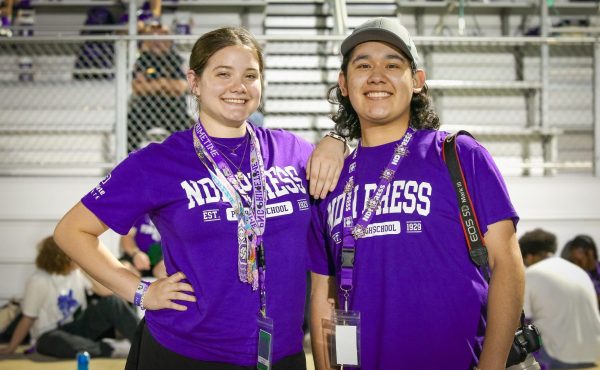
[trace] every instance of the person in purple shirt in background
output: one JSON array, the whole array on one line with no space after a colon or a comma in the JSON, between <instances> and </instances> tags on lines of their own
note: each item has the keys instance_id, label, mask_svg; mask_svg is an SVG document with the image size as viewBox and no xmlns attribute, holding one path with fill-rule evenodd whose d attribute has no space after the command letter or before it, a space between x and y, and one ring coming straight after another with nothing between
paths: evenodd
<instances>
[{"instance_id":1,"label":"person in purple shirt in background","mask_svg":"<svg viewBox=\"0 0 600 370\"><path fill-rule=\"evenodd\" d=\"M153 223L148 213L138 219L130 230L128 234L121 237L120 244L123 253L119 260L126 266L139 276L143 276L166 277L166 272L162 255L160 234Z\"/></svg>"},{"instance_id":2,"label":"person in purple shirt in background","mask_svg":"<svg viewBox=\"0 0 600 370\"><path fill-rule=\"evenodd\" d=\"M417 50L407 30L395 20L378 18L364 23L341 43L343 59L337 85L330 90L330 102L339 105L337 114L333 115L338 134L360 141L358 147L347 159L337 186L326 198L315 205L310 253L312 276L311 311L311 332L316 369L328 369L331 365L327 340L330 335L330 325L335 325L336 360L349 365L358 363L362 370L416 369L423 370L504 370L523 304L524 270L515 232L518 217L510 201L504 181L490 155L478 142L464 135L457 138L457 150L489 255L491 278L489 289L485 278L471 261L462 227L455 190L440 150L447 133L438 131L439 119L430 106L424 72L419 62ZM353 266L351 275L340 275L342 260L345 266ZM332 319L334 299L338 309ZM339 339L338 329L347 336ZM335 321L341 315L349 316L343 320Z\"/></svg>"},{"instance_id":3,"label":"person in purple shirt in background","mask_svg":"<svg viewBox=\"0 0 600 370\"><path fill-rule=\"evenodd\" d=\"M307 240L311 215L307 177L311 177L311 191L320 198L333 187L343 164L343 145L334 138L323 138L318 153L311 154L313 145L287 132L256 127L246 121L260 104L263 81L263 59L259 44L249 32L240 28L225 27L207 33L199 38L192 49L187 76L190 92L198 103L197 120L193 128L174 133L161 143L154 143L132 153L65 215L56 227L55 237L61 248L87 272L117 294L147 311L127 359L126 369L156 370L161 369L255 369L306 369L302 328L308 251ZM109 228L122 235L127 234L134 222L147 213L160 233L164 260L168 276L149 284L128 270L101 244L98 237Z\"/></svg>"}]
</instances>

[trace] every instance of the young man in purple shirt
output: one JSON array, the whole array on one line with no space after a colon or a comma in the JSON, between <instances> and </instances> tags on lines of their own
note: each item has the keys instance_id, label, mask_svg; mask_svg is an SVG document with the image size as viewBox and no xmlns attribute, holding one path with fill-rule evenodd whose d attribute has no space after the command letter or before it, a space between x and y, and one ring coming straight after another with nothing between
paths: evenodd
<instances>
[{"instance_id":1,"label":"young man in purple shirt","mask_svg":"<svg viewBox=\"0 0 600 370\"><path fill-rule=\"evenodd\" d=\"M358 147L347 159L336 189L315 207L311 243L312 294L311 299L313 352L318 370L330 368L325 322L332 319L332 298L337 298L338 308L360 313L360 325L339 324L335 329L357 334L357 344L345 337L336 346L336 356L346 358L346 364L358 363L363 370L411 369L428 370L495 370L504 369L521 310L523 298L523 266L515 234L518 217L511 203L503 180L490 155L478 142L461 135L457 141L458 153L488 252L492 276L490 286L470 259L454 188L440 150L447 133L438 131L440 121L430 107L424 72L419 64L417 50L406 29L395 20L376 18L358 27L341 45L343 59L338 85L330 90L330 101L340 104L338 113L333 116L338 133L349 138L360 138Z\"/></svg>"}]
</instances>

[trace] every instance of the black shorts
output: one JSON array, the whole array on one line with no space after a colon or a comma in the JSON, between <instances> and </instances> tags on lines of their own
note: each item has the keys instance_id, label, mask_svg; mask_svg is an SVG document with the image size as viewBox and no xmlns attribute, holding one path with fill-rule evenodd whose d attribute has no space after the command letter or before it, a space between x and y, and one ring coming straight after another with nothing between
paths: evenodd
<instances>
[{"instance_id":1,"label":"black shorts","mask_svg":"<svg viewBox=\"0 0 600 370\"><path fill-rule=\"evenodd\" d=\"M183 356L169 350L161 345L153 338L145 324L145 320L142 320L139 325L127 359L125 370L170 370L174 369L181 370L254 370L256 366L242 366L223 363L200 361ZM285 357L273 365L272 370L306 370L306 360L304 352L299 353Z\"/></svg>"}]
</instances>

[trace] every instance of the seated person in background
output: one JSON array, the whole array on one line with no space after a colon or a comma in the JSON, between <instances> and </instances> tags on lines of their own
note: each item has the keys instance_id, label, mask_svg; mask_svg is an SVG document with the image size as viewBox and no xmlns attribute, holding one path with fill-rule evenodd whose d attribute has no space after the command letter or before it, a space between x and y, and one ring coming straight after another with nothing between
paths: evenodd
<instances>
[{"instance_id":1,"label":"seated person in background","mask_svg":"<svg viewBox=\"0 0 600 370\"><path fill-rule=\"evenodd\" d=\"M77 80L112 79L115 73L108 73L114 66L114 43L111 41L87 41L80 45L75 63L75 70L72 77ZM109 26L115 24L114 18L111 12L105 7L95 6L88 9L85 26ZM113 31L100 29L96 30L88 30L81 31L81 35L96 35L111 34ZM102 73L101 70L107 70L107 73Z\"/></svg>"},{"instance_id":2,"label":"seated person in background","mask_svg":"<svg viewBox=\"0 0 600 370\"><path fill-rule=\"evenodd\" d=\"M0 355L14 353L29 331L39 353L60 358L74 358L79 351L88 351L92 357L126 357L139 319L134 310L124 301L96 282L86 277L77 266L56 244L52 237L48 237L41 242L36 260L37 271L29 278L21 306L23 315L16 328L7 347L0 348ZM118 341L112 338L102 338L117 329L127 340ZM87 304L85 292L89 289L101 297Z\"/></svg>"},{"instance_id":3,"label":"seated person in background","mask_svg":"<svg viewBox=\"0 0 600 370\"><path fill-rule=\"evenodd\" d=\"M588 235L579 234L565 244L564 250L567 250L567 259L579 266L587 272L591 279L594 285L597 297L600 303L600 264L598 261L597 248L593 239Z\"/></svg>"},{"instance_id":4,"label":"seated person in background","mask_svg":"<svg viewBox=\"0 0 600 370\"><path fill-rule=\"evenodd\" d=\"M128 146L130 151L138 148L140 143L145 140L145 134L149 130L158 126L171 132L186 129L192 126L187 111L186 95L187 88L186 77L182 68L184 63L182 58L173 47L173 40L145 40L140 47L140 54L134 66L132 86L133 90L128 121ZM167 35L169 30L156 23L152 23L144 28L142 34L149 35Z\"/></svg>"},{"instance_id":5,"label":"seated person in background","mask_svg":"<svg viewBox=\"0 0 600 370\"><path fill-rule=\"evenodd\" d=\"M543 346L536 357L540 364L545 364L551 369L568 369L592 367L600 354L600 318L596 296L593 285L588 275L580 268L567 260L553 256L557 248L556 235L541 229L536 229L525 234L518 240L526 268L525 302L524 309L526 317L537 326L541 334Z\"/></svg>"},{"instance_id":6,"label":"seated person in background","mask_svg":"<svg viewBox=\"0 0 600 370\"><path fill-rule=\"evenodd\" d=\"M4 1L0 1L0 37L12 37L13 34L10 28L12 24L13 2L12 0L6 0Z\"/></svg>"},{"instance_id":7,"label":"seated person in background","mask_svg":"<svg viewBox=\"0 0 600 370\"><path fill-rule=\"evenodd\" d=\"M141 34L147 22L160 19L162 11L161 0L151 0L149 1L144 1L141 5L136 12L137 22L137 33ZM118 23L122 25L129 23L129 14L127 9L118 19Z\"/></svg>"},{"instance_id":8,"label":"seated person in background","mask_svg":"<svg viewBox=\"0 0 600 370\"><path fill-rule=\"evenodd\" d=\"M14 1L15 0L4 0L0 1L0 14L9 18L10 20L12 17Z\"/></svg>"},{"instance_id":9,"label":"seated person in background","mask_svg":"<svg viewBox=\"0 0 600 370\"><path fill-rule=\"evenodd\" d=\"M161 238L158 231L147 214L136 222L127 235L121 237L121 248L125 254L120 259L122 263L139 276L153 276L159 278L167 277L166 269L162 257L161 243Z\"/></svg>"}]
</instances>

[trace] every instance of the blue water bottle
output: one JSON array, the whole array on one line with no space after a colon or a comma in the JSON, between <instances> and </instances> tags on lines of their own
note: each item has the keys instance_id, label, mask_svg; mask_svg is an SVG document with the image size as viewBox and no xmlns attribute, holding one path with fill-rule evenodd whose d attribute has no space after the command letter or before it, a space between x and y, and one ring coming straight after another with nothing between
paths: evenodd
<instances>
[{"instance_id":1,"label":"blue water bottle","mask_svg":"<svg viewBox=\"0 0 600 370\"><path fill-rule=\"evenodd\" d=\"M89 370L90 354L86 351L82 351L78 352L76 357L77 361L77 370Z\"/></svg>"}]
</instances>

